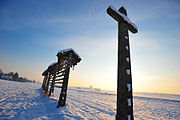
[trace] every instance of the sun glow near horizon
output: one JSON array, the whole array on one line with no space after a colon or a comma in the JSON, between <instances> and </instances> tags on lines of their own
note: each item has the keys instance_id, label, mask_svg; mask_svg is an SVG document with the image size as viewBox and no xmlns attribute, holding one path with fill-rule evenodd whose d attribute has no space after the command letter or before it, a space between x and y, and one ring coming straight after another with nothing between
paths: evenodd
<instances>
[{"instance_id":1,"label":"sun glow near horizon","mask_svg":"<svg viewBox=\"0 0 180 120\"><path fill-rule=\"evenodd\" d=\"M106 1L102 2L98 1L81 1L72 2L71 0L66 2L57 0L52 2L32 1L24 2L23 0L19 0L21 4L15 1L9 1L8 0L1 2L0 7L1 14L0 15L0 43L1 41L0 53L1 57L0 62L0 68L5 72L18 72L21 76L38 81L43 81L42 73L51 63L57 61L56 53L61 49L68 48L73 48L82 57L82 61L76 66L74 72L71 69L69 85L74 86L87 87L92 86L96 88L111 90L116 91L117 87L117 41L118 37L117 33L117 23L107 15L106 10L109 5L113 5L117 10L120 6L124 6L127 10L128 16L137 26L140 32L136 34L129 33L130 41L133 90L135 92L148 92L180 94L180 73L179 69L180 67L179 40L180 36L179 31L180 31L179 24L180 17L179 13L180 9L180 2L175 0L171 1L166 0L162 2L161 0L153 1L145 1L141 0L136 2L126 1Z\"/></svg>"}]
</instances>

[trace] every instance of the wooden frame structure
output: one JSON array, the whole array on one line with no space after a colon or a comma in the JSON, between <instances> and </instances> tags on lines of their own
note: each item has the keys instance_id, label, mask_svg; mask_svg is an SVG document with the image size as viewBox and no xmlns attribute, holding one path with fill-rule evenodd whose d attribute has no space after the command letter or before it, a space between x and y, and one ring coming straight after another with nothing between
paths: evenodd
<instances>
[{"instance_id":1,"label":"wooden frame structure","mask_svg":"<svg viewBox=\"0 0 180 120\"><path fill-rule=\"evenodd\" d=\"M107 9L107 13L118 22L118 66L117 85L117 105L116 120L134 120L133 113L133 104L132 85L131 67L130 54L129 37L128 30L129 30L133 33L137 33L138 31L137 27L131 22L127 16L127 12L125 8L123 7L121 7L118 11L111 6Z\"/></svg>"},{"instance_id":2,"label":"wooden frame structure","mask_svg":"<svg viewBox=\"0 0 180 120\"><path fill-rule=\"evenodd\" d=\"M46 95L51 96L53 96L54 91L54 87L61 88L61 92L59 98L58 106L57 107L65 106L66 104L66 100L68 84L69 76L70 72L70 68L73 67L78 64L81 60L80 56L72 49L71 48L69 49L60 50L57 54L58 61L49 65L49 67L41 74L45 77L44 78L42 85L42 88Z\"/></svg>"}]
</instances>

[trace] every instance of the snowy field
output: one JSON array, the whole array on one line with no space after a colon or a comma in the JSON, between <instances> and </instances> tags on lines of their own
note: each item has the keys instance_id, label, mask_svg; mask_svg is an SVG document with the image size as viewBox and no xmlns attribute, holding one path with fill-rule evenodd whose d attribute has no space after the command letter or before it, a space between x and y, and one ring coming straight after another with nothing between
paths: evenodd
<instances>
[{"instance_id":1,"label":"snowy field","mask_svg":"<svg viewBox=\"0 0 180 120\"><path fill-rule=\"evenodd\" d=\"M38 120L47 120L45 119L54 120L64 120L73 119L77 120L81 119L96 120L115 120L116 102L116 95L105 93L94 92L84 88L70 87L68 90L67 103L66 107L56 108L57 104L56 96L59 95L59 90L55 88L55 99L48 98L47 96L44 96L40 88L42 84L28 83L23 83L10 81L0 80L0 120L33 120L31 119ZM134 99L134 116L135 120L180 120L180 95L165 95L136 93Z\"/></svg>"}]
</instances>

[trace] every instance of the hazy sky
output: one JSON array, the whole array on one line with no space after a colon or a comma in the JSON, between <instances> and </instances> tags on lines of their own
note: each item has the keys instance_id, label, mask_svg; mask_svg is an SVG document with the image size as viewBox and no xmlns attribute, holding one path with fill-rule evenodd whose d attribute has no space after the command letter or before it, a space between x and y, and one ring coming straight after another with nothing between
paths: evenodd
<instances>
[{"instance_id":1,"label":"hazy sky","mask_svg":"<svg viewBox=\"0 0 180 120\"><path fill-rule=\"evenodd\" d=\"M132 70L133 88L134 92L149 92L172 93L176 93L180 94L180 44L180 1L176 0L103 0L22 0L0 0L0 68L5 72L18 72L22 76L38 81L42 81L43 77L40 75L51 63L57 61L56 55L58 50L66 48L72 48L76 50L82 58L82 61L76 66L74 71L71 70L69 86L75 86L88 87L91 85L98 88L112 90L116 90L117 78L117 22L108 15L107 16L106 10L109 5L113 5L118 10L122 5L127 9L128 17L135 23L139 30L138 34L133 34L129 32L130 36L131 54Z\"/></svg>"}]
</instances>

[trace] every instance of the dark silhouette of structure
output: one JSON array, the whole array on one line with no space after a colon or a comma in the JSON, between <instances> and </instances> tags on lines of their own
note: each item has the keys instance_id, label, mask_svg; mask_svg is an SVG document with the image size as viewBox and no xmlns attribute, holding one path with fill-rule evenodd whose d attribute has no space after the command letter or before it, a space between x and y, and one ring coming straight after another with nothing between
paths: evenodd
<instances>
[{"instance_id":1,"label":"dark silhouette of structure","mask_svg":"<svg viewBox=\"0 0 180 120\"><path fill-rule=\"evenodd\" d=\"M131 22L127 16L127 13L125 8L123 7L121 7L118 11L111 6L107 9L107 13L112 17L118 22L118 66L117 85L117 107L116 120L134 120L133 113L133 104L132 85L131 66L130 58L130 54L129 39L128 30L129 30L133 33L137 33L138 31L137 27Z\"/></svg>"},{"instance_id":2,"label":"dark silhouette of structure","mask_svg":"<svg viewBox=\"0 0 180 120\"><path fill-rule=\"evenodd\" d=\"M46 70L41 74L45 77L44 78L42 85L42 88L47 95L49 96L53 96L54 91L54 87L61 88L61 92L59 98L58 106L57 107L65 106L67 93L68 83L70 71L70 68L75 66L76 65L81 61L81 59L77 53L72 49L63 49L65 50L60 50L57 54L58 61L54 63L53 63L49 66L47 70Z\"/></svg>"}]
</instances>

